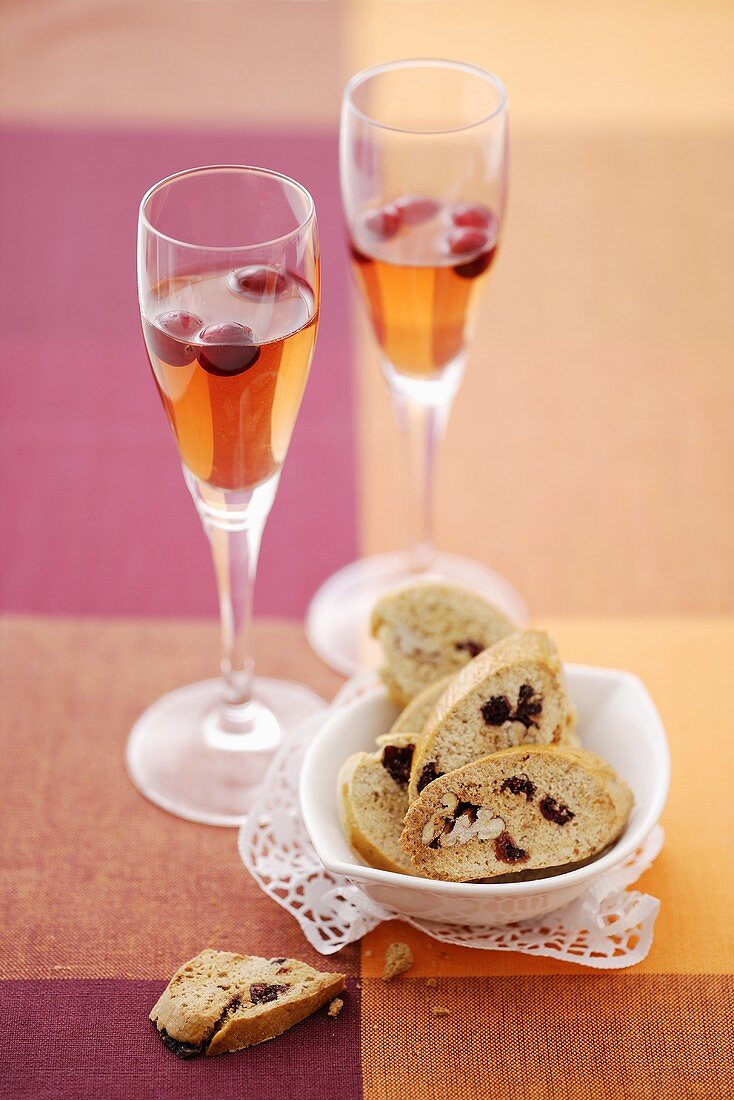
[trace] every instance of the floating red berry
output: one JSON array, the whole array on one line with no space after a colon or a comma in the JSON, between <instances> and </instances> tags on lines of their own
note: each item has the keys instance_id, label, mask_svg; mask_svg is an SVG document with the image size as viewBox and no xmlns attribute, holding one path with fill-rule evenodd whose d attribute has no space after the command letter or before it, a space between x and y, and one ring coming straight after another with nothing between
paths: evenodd
<instances>
[{"instance_id":1,"label":"floating red berry","mask_svg":"<svg viewBox=\"0 0 734 1100\"><path fill-rule=\"evenodd\" d=\"M405 195L395 200L393 205L397 208L402 224L417 224L429 220L437 214L441 204L437 201L429 197L420 195Z\"/></svg>"},{"instance_id":2,"label":"floating red berry","mask_svg":"<svg viewBox=\"0 0 734 1100\"><path fill-rule=\"evenodd\" d=\"M497 250L495 245L480 253L475 258L463 263L456 264L453 269L456 274L463 278L471 279L476 277L488 270L494 260Z\"/></svg>"},{"instance_id":3,"label":"floating red berry","mask_svg":"<svg viewBox=\"0 0 734 1100\"><path fill-rule=\"evenodd\" d=\"M154 322L167 333L181 339L193 339L201 328L203 323L202 319L198 316L186 311L172 310L158 315Z\"/></svg>"},{"instance_id":4,"label":"floating red berry","mask_svg":"<svg viewBox=\"0 0 734 1100\"><path fill-rule=\"evenodd\" d=\"M454 207L451 212L451 221L458 227L465 227L483 229L488 231L490 235L496 236L498 228L498 219L490 208L481 204L462 204Z\"/></svg>"},{"instance_id":5,"label":"floating red berry","mask_svg":"<svg viewBox=\"0 0 734 1100\"><path fill-rule=\"evenodd\" d=\"M230 291L238 296L253 300L258 300L262 298L281 298L288 292L290 280L287 275L276 268L263 265L253 265L231 272L227 279L227 284Z\"/></svg>"},{"instance_id":6,"label":"floating red berry","mask_svg":"<svg viewBox=\"0 0 734 1100\"><path fill-rule=\"evenodd\" d=\"M146 321L144 325L146 339L149 349L157 358L173 366L182 366L192 362L195 358L196 352L192 344L203 324L202 318L187 311L173 310L157 315L153 323Z\"/></svg>"},{"instance_id":7,"label":"floating red berry","mask_svg":"<svg viewBox=\"0 0 734 1100\"><path fill-rule=\"evenodd\" d=\"M481 230L470 228L456 229L449 232L446 239L449 252L454 255L467 255L485 250L490 243L487 234Z\"/></svg>"},{"instance_id":8,"label":"floating red berry","mask_svg":"<svg viewBox=\"0 0 734 1100\"><path fill-rule=\"evenodd\" d=\"M488 269L494 258L496 250L496 243L488 235L486 231L472 228L457 228L448 233L446 239L446 246L449 253L455 256L474 257L458 263L454 266L454 270L461 278L474 278L481 274Z\"/></svg>"},{"instance_id":9,"label":"floating red berry","mask_svg":"<svg viewBox=\"0 0 734 1100\"><path fill-rule=\"evenodd\" d=\"M391 238L396 234L400 226L401 216L397 206L393 204L387 204L369 212L364 218L363 223L364 229L372 236L377 239L384 240Z\"/></svg>"},{"instance_id":10,"label":"floating red berry","mask_svg":"<svg viewBox=\"0 0 734 1100\"><path fill-rule=\"evenodd\" d=\"M357 248L357 247L352 240L349 244L349 251L354 262L360 265L365 265L373 262L372 258Z\"/></svg>"},{"instance_id":11,"label":"floating red berry","mask_svg":"<svg viewBox=\"0 0 734 1100\"><path fill-rule=\"evenodd\" d=\"M209 373L218 376L232 376L240 374L251 368L258 360L260 353L260 347L254 344L253 330L236 322L223 322L209 325L201 331L199 339L204 346L197 347L199 364Z\"/></svg>"}]
</instances>

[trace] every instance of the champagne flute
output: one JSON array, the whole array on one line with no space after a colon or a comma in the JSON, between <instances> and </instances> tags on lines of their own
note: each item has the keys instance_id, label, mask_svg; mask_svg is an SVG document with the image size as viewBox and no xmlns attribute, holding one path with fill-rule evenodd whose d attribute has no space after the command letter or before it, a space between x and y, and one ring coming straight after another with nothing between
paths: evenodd
<instances>
[{"instance_id":1,"label":"champagne flute","mask_svg":"<svg viewBox=\"0 0 734 1100\"><path fill-rule=\"evenodd\" d=\"M526 605L512 586L488 567L465 558L435 551L433 535L434 474L437 452L452 402L463 376L479 304L498 250L507 189L508 151L507 96L499 78L479 68L454 61L416 59L383 64L356 74L345 88L341 115L340 166L342 197L354 274L382 355L382 368L403 445L403 463L409 483L405 509L410 531L407 551L370 556L338 570L318 591L308 611L307 631L312 647L328 663L346 675L375 660L368 634L369 612L376 599L386 591L421 576L435 575L473 587L519 623L527 618Z\"/></svg>"},{"instance_id":2,"label":"champagne flute","mask_svg":"<svg viewBox=\"0 0 734 1100\"><path fill-rule=\"evenodd\" d=\"M255 678L249 646L253 586L263 527L274 500L308 375L317 332L319 307L319 258L317 224L312 197L300 184L276 172L246 166L212 166L180 172L151 187L141 202L138 232L138 296L145 343L156 386L179 449L185 480L211 545L218 590L221 621L221 678L179 688L159 700L136 721L127 746L127 766L134 783L151 800L178 816L211 824L238 825L245 820L259 783L282 733L320 709L324 702L304 686L280 680Z\"/></svg>"}]
</instances>

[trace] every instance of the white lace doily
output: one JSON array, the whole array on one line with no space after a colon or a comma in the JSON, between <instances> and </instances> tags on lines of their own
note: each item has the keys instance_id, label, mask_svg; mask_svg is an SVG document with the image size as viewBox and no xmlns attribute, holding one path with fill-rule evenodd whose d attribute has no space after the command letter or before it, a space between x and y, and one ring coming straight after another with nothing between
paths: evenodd
<instances>
[{"instance_id":1,"label":"white lace doily","mask_svg":"<svg viewBox=\"0 0 734 1100\"><path fill-rule=\"evenodd\" d=\"M298 783L305 748L329 711L308 719L281 745L265 778L251 816L239 833L238 848L244 863L263 891L295 917L308 941L322 954L331 954L366 934L384 920L399 918L442 942L484 949L519 952L561 959L597 969L612 969L632 966L648 955L660 902L654 897L626 889L649 867L660 851L665 837L661 826L655 827L642 846L622 864L599 877L576 901L540 919L492 929L434 923L399 914L370 900L348 879L328 872L318 859L299 813ZM349 680L331 705L338 707L375 684L373 673Z\"/></svg>"}]
</instances>

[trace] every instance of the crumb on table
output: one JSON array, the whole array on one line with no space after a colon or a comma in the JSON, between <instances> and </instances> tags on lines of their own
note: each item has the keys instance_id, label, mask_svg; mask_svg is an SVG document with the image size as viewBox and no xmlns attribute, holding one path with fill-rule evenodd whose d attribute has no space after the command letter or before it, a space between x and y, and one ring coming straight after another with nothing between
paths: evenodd
<instances>
[{"instance_id":1,"label":"crumb on table","mask_svg":"<svg viewBox=\"0 0 734 1100\"><path fill-rule=\"evenodd\" d=\"M406 972L412 967L414 960L409 946L401 941L389 945L385 953L385 958L382 976L383 981L390 981L395 977Z\"/></svg>"},{"instance_id":2,"label":"crumb on table","mask_svg":"<svg viewBox=\"0 0 734 1100\"><path fill-rule=\"evenodd\" d=\"M433 977L429 977L426 981L426 986L432 988L436 988L438 984L437 978Z\"/></svg>"},{"instance_id":3,"label":"crumb on table","mask_svg":"<svg viewBox=\"0 0 734 1100\"><path fill-rule=\"evenodd\" d=\"M451 1015L450 1009L444 1006L432 1005L431 1007L431 1011L433 1015L443 1017Z\"/></svg>"},{"instance_id":4,"label":"crumb on table","mask_svg":"<svg viewBox=\"0 0 734 1100\"><path fill-rule=\"evenodd\" d=\"M338 1017L344 1006L344 1002L342 998L337 997L329 1003L328 1012L328 1016L332 1018Z\"/></svg>"}]
</instances>

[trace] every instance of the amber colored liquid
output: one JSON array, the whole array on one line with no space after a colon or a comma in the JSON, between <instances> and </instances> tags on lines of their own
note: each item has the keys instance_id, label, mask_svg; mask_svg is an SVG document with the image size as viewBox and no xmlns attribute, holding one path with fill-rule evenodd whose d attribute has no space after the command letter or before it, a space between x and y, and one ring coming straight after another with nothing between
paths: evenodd
<instances>
[{"instance_id":1,"label":"amber colored liquid","mask_svg":"<svg viewBox=\"0 0 734 1100\"><path fill-rule=\"evenodd\" d=\"M318 321L312 290L297 280L290 281L288 293L279 300L243 301L227 291L227 272L215 272L189 280L173 280L154 288L144 308L143 329L152 370L184 464L200 480L224 490L249 490L273 475L285 459L309 372ZM190 310L208 324L235 321L251 328L254 348L246 349L245 363L256 356L255 363L222 375L203 368L200 362L218 351L233 354L229 348L211 350L195 334L192 340L176 339L156 325L155 318L170 310Z\"/></svg>"},{"instance_id":2,"label":"amber colored liquid","mask_svg":"<svg viewBox=\"0 0 734 1100\"><path fill-rule=\"evenodd\" d=\"M376 337L387 359L399 373L419 377L436 376L462 353L469 336L474 313L496 251L496 245L479 256L460 259L442 255L435 242L438 238L437 224L403 227L392 240L376 243L363 239L352 241L351 250L354 272L363 295Z\"/></svg>"}]
</instances>

